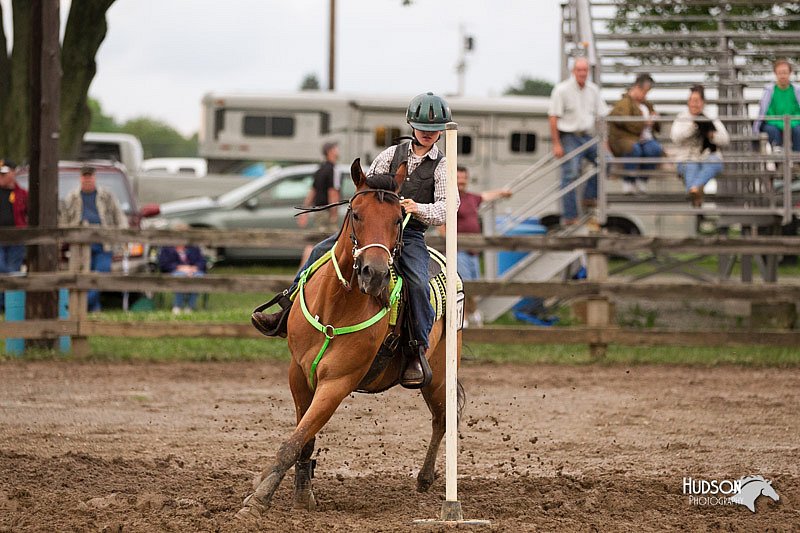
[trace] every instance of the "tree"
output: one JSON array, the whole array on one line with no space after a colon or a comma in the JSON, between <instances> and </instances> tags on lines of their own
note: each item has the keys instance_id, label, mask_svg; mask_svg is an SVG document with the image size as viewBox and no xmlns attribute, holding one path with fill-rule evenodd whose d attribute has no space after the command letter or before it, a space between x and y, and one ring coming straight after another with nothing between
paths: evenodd
<instances>
[{"instance_id":1,"label":"tree","mask_svg":"<svg viewBox=\"0 0 800 533\"><path fill-rule=\"evenodd\" d=\"M107 115L103 112L102 107L99 101L90 97L87 102L90 112L90 124L87 131L100 132L119 132L120 127L113 116Z\"/></svg>"},{"instance_id":2,"label":"tree","mask_svg":"<svg viewBox=\"0 0 800 533\"><path fill-rule=\"evenodd\" d=\"M316 90L320 90L320 82L315 73L308 73L304 78L301 84L300 89L301 91Z\"/></svg>"},{"instance_id":3,"label":"tree","mask_svg":"<svg viewBox=\"0 0 800 533\"><path fill-rule=\"evenodd\" d=\"M145 117L140 117L128 121L119 128L119 132L131 134L139 138L142 143L145 158L162 157L196 157L198 152L198 141L196 135L189 139L185 138L171 126L161 121Z\"/></svg>"},{"instance_id":4,"label":"tree","mask_svg":"<svg viewBox=\"0 0 800 533\"><path fill-rule=\"evenodd\" d=\"M538 78L531 78L523 76L521 77L516 86L511 86L507 87L503 94L508 95L546 96L550 95L554 86L554 84L546 80Z\"/></svg>"},{"instance_id":5,"label":"tree","mask_svg":"<svg viewBox=\"0 0 800 533\"><path fill-rule=\"evenodd\" d=\"M87 99L89 86L96 73L95 56L106 34L107 28L105 15L115 0L81 0L72 2L65 30L61 53L62 76L60 149L63 156L70 157L75 155L83 135L89 125L90 115ZM10 55L4 52L8 49L4 28L0 25L0 116L0 153L19 161L27 159L29 151L30 64L32 3L28 0L12 0L13 26L13 46ZM2 5L0 5L0 20L2 20Z\"/></svg>"},{"instance_id":6,"label":"tree","mask_svg":"<svg viewBox=\"0 0 800 533\"><path fill-rule=\"evenodd\" d=\"M780 31L800 31L800 20L793 16L800 14L800 5L795 2L754 3L736 2L702 3L689 0L674 0L661 2L630 0L618 3L614 17L608 24L608 29L613 33L652 34L678 32L689 35L695 32L717 31L723 22L726 30L736 33L741 33L741 37L732 38L735 49L761 48L759 36ZM651 49L653 54L642 54L641 59L644 64L671 64L677 60L701 65L710 63L718 59L707 51L718 47L718 37L705 38L643 41L629 41L629 45L641 50ZM765 51L746 58L751 63L769 63L775 59L774 54Z\"/></svg>"}]
</instances>

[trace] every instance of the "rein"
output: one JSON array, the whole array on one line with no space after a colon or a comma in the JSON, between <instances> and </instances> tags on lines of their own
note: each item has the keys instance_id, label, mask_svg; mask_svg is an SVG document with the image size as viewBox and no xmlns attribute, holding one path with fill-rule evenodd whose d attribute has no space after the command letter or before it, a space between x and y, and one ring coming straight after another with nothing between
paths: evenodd
<instances>
[{"instance_id":1,"label":"rein","mask_svg":"<svg viewBox=\"0 0 800 533\"><path fill-rule=\"evenodd\" d=\"M309 384L312 392L315 388L315 379L317 367L333 338L340 335L361 331L370 327L384 318L400 296L403 282L402 277L398 276L397 281L390 294L388 304L379 310L374 316L357 324L341 327L335 327L330 324L321 324L318 315L312 315L308 309L304 295L304 287L310 274L310 268L301 274L299 282L299 297L302 311L307 321L316 329L325 335L325 341L310 367ZM348 203L348 211L335 243L331 249L331 260L338 279L347 292L351 290L353 284L344 279L336 257L336 244L343 231L352 212L352 200L358 196L367 193L386 194L399 201L400 196L392 191L380 189L364 189L355 193L349 201L321 207L327 208ZM359 248L354 229L350 236L353 243L354 275L358 268L358 258L366 250L373 247L383 249L388 254L388 265L393 265L395 255L399 254L402 243L402 231L410 218L408 213L404 219L393 250L382 244L372 243Z\"/></svg>"}]
</instances>

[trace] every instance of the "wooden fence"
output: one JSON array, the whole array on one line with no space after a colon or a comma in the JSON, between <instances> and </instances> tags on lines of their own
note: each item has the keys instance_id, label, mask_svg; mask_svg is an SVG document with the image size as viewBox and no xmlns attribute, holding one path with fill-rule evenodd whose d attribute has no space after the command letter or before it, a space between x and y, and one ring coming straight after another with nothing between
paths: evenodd
<instances>
[{"instance_id":1,"label":"wooden fence","mask_svg":"<svg viewBox=\"0 0 800 533\"><path fill-rule=\"evenodd\" d=\"M699 283L627 283L608 279L608 256L638 252L767 255L800 253L800 237L718 237L672 238L608 235L570 237L540 236L486 237L476 235L459 237L459 246L474 249L558 251L580 249L587 253L588 280L536 282L473 281L465 283L466 291L475 296L527 296L587 299L587 325L572 327L487 327L466 329L463 334L466 341L501 343L587 343L595 356L602 356L608 344L639 345L725 346L752 345L800 346L800 331L706 331L651 329L626 329L611 325L609 301L616 297L633 297L660 300L737 299L753 302L800 302L800 284L787 282L750 284L735 282ZM29 273L25 276L0 276L0 290L53 291L62 287L70 290L70 318L65 320L27 320L23 322L0 322L0 337L29 338L52 338L63 335L73 336L73 351L78 355L88 351L87 338L92 336L261 338L246 316L237 324L183 322L112 322L94 319L86 311L86 290L142 292L231 292L274 293L288 286L292 276L258 275L221 276L212 274L202 278L179 278L157 274L102 274L89 272L90 244L94 242L119 243L137 242L155 245L193 244L214 248L235 246L297 248L317 242L326 235L311 231L278 230L274 231L152 230L116 230L93 228L0 230L0 242L32 245L70 243L69 270L47 273ZM443 246L442 238L430 238L432 246Z\"/></svg>"}]
</instances>

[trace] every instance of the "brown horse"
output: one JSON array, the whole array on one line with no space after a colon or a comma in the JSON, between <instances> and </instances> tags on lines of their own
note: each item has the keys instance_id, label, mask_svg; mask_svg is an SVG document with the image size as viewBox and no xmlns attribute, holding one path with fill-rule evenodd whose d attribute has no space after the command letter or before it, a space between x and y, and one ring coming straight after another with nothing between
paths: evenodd
<instances>
[{"instance_id":1,"label":"brown horse","mask_svg":"<svg viewBox=\"0 0 800 533\"><path fill-rule=\"evenodd\" d=\"M385 175L366 177L357 158L350 169L356 188L334 250L335 259L342 274L354 272L359 290L353 290L337 275L333 261L326 263L302 288L306 306L311 316L317 315L324 332L306 318L299 301L292 306L288 320L288 343L292 356L289 369L289 382L295 405L297 426L280 447L273 463L254 479L254 492L246 498L237 518L258 517L268 506L287 470L295 464L294 504L296 508L315 509L315 501L311 487L312 467L311 455L314 449L316 435L331 417L344 398L357 389L366 392L381 392L397 383L402 369L402 357L394 357L385 369L367 383L362 383L381 345L389 332L388 313L367 328L344 335L332 335L334 328L359 324L382 312L387 305L390 267L401 241L402 213L397 192L406 175L406 165L402 165L394 178ZM433 374L432 382L421 390L432 416L432 435L424 462L417 478L417 491L427 491L435 479L435 460L445 429L445 320L439 319L432 327L427 355ZM463 387L458 383L459 416L464 406ZM314 362L326 340L330 342L314 370ZM460 362L461 331L457 342Z\"/></svg>"}]
</instances>

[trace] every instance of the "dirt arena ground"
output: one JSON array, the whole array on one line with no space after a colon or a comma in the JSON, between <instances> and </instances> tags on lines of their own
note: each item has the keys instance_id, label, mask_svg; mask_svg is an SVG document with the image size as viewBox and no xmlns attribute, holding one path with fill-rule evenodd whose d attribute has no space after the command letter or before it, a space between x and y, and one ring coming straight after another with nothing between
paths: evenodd
<instances>
[{"instance_id":1,"label":"dirt arena ground","mask_svg":"<svg viewBox=\"0 0 800 533\"><path fill-rule=\"evenodd\" d=\"M500 366L467 364L461 373L469 397L460 437L459 496L466 517L489 519L495 531L658 531L667 530L786 531L800 528L800 370L775 369L593 366ZM293 409L282 363L190 364L89 364L52 362L0 363L0 531L237 531L245 529L232 519L250 489L253 474L270 460L283 436L293 428ZM319 509L313 513L291 510L291 471L278 490L270 512L259 525L261 531L413 531L413 519L438 518L445 488L442 476L428 494L415 493L415 477L428 442L429 418L419 393L397 389L381 395L349 397L317 440L315 490ZM697 506L682 493L682 478L729 479L753 474L772 480L781 502L759 497L755 514L742 506Z\"/></svg>"}]
</instances>

